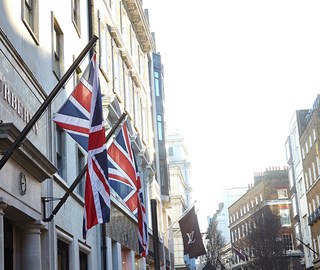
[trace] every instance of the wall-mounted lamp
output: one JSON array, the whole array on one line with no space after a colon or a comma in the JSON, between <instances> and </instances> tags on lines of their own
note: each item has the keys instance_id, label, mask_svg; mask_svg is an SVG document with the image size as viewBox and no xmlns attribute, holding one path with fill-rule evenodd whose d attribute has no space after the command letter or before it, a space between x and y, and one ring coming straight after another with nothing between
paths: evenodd
<instances>
[{"instance_id":1,"label":"wall-mounted lamp","mask_svg":"<svg viewBox=\"0 0 320 270\"><path fill-rule=\"evenodd\" d=\"M19 185L20 193L21 195L25 195L26 193L27 186L26 177L24 173L22 171L20 174Z\"/></svg>"}]
</instances>

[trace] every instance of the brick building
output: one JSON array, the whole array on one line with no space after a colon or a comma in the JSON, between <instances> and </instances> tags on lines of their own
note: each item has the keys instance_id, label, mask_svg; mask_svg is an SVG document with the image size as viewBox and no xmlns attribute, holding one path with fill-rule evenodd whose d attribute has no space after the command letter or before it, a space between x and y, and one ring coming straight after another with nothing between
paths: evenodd
<instances>
[{"instance_id":1,"label":"brick building","mask_svg":"<svg viewBox=\"0 0 320 270\"><path fill-rule=\"evenodd\" d=\"M240 269L243 264L248 264L253 258L249 247L241 246L241 242L250 232L250 219L255 212L259 211L265 207L270 207L273 213L279 215L282 227L281 233L282 239L286 248L285 253L290 259L301 255L301 252L295 250L293 243L292 225L291 216L291 205L288 175L288 171L287 168L281 169L278 167L272 168L262 173L256 173L254 177L254 184L250 186L247 192L233 204L229 207L229 211L231 243L233 254L230 259L231 269ZM237 255L236 250L240 251L246 259L241 259L244 257Z\"/></svg>"}]
</instances>

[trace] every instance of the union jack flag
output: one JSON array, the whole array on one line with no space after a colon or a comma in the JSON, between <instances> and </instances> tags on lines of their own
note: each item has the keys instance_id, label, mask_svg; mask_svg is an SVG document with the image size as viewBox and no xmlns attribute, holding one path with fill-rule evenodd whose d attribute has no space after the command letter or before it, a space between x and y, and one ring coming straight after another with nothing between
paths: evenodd
<instances>
[{"instance_id":1,"label":"union jack flag","mask_svg":"<svg viewBox=\"0 0 320 270\"><path fill-rule=\"evenodd\" d=\"M88 151L88 159L86 172L85 195L85 205L83 231L83 238L86 239L87 231L96 224L105 223L110 221L110 189L108 181L108 165L106 145L105 131L103 123L102 104L100 85L98 74L98 69L96 61L96 55L94 55L79 82L69 98L56 114L53 118L54 122L72 136L75 141L81 145L84 149Z\"/></svg>"},{"instance_id":2,"label":"union jack flag","mask_svg":"<svg viewBox=\"0 0 320 270\"><path fill-rule=\"evenodd\" d=\"M143 256L147 256L148 244L148 233L146 209L144 204L142 187L137 165L132 149L126 123L124 123L121 129L116 136L108 149L108 161L109 181L110 185L119 196L138 219L138 229L139 253Z\"/></svg>"}]
</instances>

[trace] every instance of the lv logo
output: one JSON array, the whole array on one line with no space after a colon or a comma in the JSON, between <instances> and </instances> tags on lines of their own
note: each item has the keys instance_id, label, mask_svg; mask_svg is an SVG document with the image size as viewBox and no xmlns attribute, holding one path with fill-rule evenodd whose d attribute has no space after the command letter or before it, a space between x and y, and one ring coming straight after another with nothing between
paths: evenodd
<instances>
[{"instance_id":1,"label":"lv logo","mask_svg":"<svg viewBox=\"0 0 320 270\"><path fill-rule=\"evenodd\" d=\"M188 238L188 244L191 244L195 242L194 235L194 231L190 232L192 233L186 233L186 234Z\"/></svg>"}]
</instances>

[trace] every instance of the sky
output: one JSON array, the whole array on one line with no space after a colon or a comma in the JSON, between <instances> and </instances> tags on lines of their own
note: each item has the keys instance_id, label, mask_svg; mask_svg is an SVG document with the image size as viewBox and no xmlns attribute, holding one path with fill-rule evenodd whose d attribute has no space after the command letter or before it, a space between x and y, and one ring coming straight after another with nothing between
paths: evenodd
<instances>
[{"instance_id":1,"label":"sky","mask_svg":"<svg viewBox=\"0 0 320 270\"><path fill-rule=\"evenodd\" d=\"M191 164L191 176L190 180L201 229L206 228L207 216L212 216L218 208L218 203L222 201L223 188L244 187L253 182L254 172L262 172L273 166L286 166L285 142L289 133L289 124L296 110L311 108L320 90L320 1L248 0L143 0L143 6L149 10L150 30L155 33L157 51L161 54L164 67L164 84L167 126L168 130L178 129L185 138L189 152Z\"/></svg>"}]
</instances>

